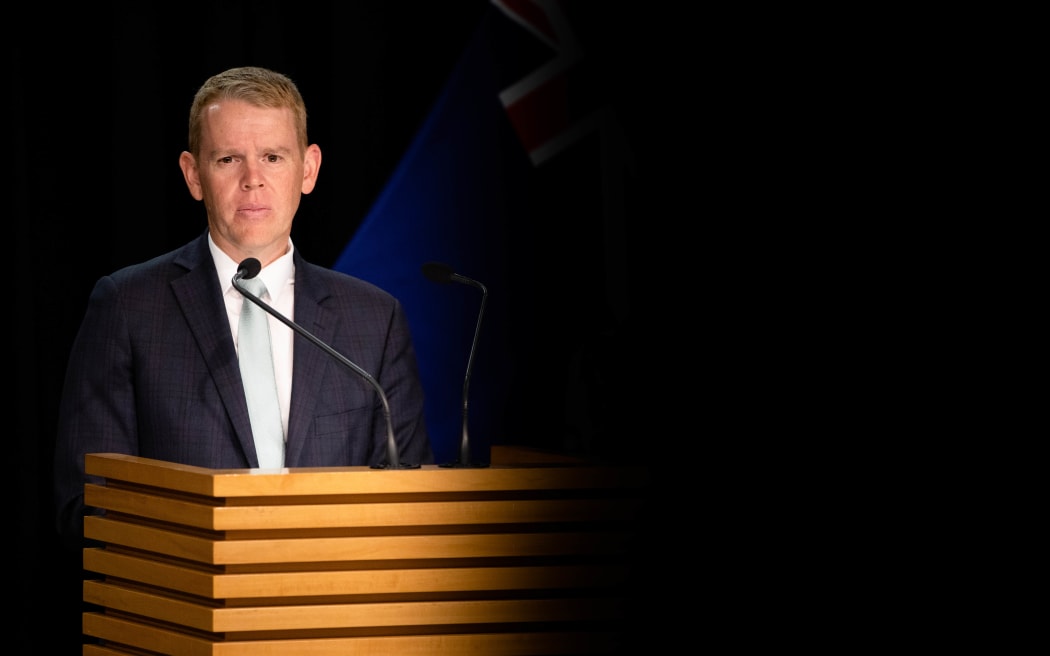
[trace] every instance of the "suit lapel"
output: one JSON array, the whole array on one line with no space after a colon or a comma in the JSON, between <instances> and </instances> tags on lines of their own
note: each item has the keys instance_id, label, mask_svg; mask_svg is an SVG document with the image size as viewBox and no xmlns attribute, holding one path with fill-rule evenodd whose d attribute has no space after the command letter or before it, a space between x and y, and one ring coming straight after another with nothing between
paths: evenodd
<instances>
[{"instance_id":1,"label":"suit lapel","mask_svg":"<svg viewBox=\"0 0 1050 656\"><path fill-rule=\"evenodd\" d=\"M208 251L206 233L203 237L187 247L176 261L189 269L186 275L171 281L172 289L192 334L197 342L250 467L259 467L252 436L245 397L229 323L226 315L215 268Z\"/></svg>"},{"instance_id":2,"label":"suit lapel","mask_svg":"<svg viewBox=\"0 0 1050 656\"><path fill-rule=\"evenodd\" d=\"M293 361L293 376L289 425L285 462L288 467L298 466L298 459L310 430L317 398L321 397L320 390L327 366L340 366L327 354L306 339L296 335ZM296 270L294 319L297 324L326 344L331 344L335 335L336 320L332 313L324 308L322 303L329 295L327 291L310 273L310 265L303 262L296 251L295 260Z\"/></svg>"}]
</instances>

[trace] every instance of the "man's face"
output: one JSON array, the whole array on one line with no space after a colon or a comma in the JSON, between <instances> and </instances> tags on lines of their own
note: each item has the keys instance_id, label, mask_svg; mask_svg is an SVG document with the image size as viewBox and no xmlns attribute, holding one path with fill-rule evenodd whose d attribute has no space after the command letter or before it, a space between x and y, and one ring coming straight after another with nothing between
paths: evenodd
<instances>
[{"instance_id":1,"label":"man's face","mask_svg":"<svg viewBox=\"0 0 1050 656\"><path fill-rule=\"evenodd\" d=\"M204 202L212 237L220 248L236 261L255 256L264 266L286 252L292 223L303 194L313 191L320 163L320 149L312 144L304 153L300 151L292 111L286 108L277 109L256 107L244 101L226 100L209 105L203 117L199 162L185 152L180 161L192 197Z\"/></svg>"}]
</instances>

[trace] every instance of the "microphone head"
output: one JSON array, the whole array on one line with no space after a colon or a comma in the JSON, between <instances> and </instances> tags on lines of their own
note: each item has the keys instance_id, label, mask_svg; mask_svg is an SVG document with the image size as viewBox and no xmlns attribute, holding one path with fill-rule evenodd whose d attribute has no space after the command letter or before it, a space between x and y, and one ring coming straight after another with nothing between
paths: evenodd
<instances>
[{"instance_id":1,"label":"microphone head","mask_svg":"<svg viewBox=\"0 0 1050 656\"><path fill-rule=\"evenodd\" d=\"M239 264L237 272L240 276L241 279L251 279L258 275L261 270L261 264L258 259L249 257L245 259Z\"/></svg>"},{"instance_id":2,"label":"microphone head","mask_svg":"<svg viewBox=\"0 0 1050 656\"><path fill-rule=\"evenodd\" d=\"M450 282L454 273L453 269L446 264L435 262L427 262L422 267L423 274L429 279L435 282L444 283Z\"/></svg>"}]
</instances>

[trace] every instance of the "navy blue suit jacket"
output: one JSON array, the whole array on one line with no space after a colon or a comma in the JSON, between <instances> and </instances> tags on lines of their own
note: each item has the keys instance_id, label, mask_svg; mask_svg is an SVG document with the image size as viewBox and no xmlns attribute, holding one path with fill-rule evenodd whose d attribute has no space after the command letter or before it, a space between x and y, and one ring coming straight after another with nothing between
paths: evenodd
<instances>
[{"instance_id":1,"label":"navy blue suit jacket","mask_svg":"<svg viewBox=\"0 0 1050 656\"><path fill-rule=\"evenodd\" d=\"M255 468L258 464L231 330L205 233L187 245L146 262L130 266L100 279L93 289L85 316L71 349L60 408L55 457L55 490L60 534L75 547L82 536L84 457L87 453L114 452L209 468ZM397 299L371 283L306 262L295 250L294 321L373 376L385 391L402 462L415 464L433 462L423 415L423 394L406 316ZM299 335L295 336L285 467L379 465L386 461L386 424L381 399L369 382Z\"/></svg>"}]
</instances>

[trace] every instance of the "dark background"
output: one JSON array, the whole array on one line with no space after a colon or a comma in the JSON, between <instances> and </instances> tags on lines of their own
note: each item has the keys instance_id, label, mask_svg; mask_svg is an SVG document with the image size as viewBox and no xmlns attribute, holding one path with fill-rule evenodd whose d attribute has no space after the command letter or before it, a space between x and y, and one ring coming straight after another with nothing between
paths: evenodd
<instances>
[{"instance_id":1,"label":"dark background","mask_svg":"<svg viewBox=\"0 0 1050 656\"><path fill-rule=\"evenodd\" d=\"M15 390L17 486L19 589L41 591L25 609L27 625L46 608L56 653L80 653L80 555L61 552L54 530L51 503L51 462L59 394L69 349L96 279L120 267L153 257L189 241L206 227L203 209L187 192L176 160L186 144L187 111L196 88L210 75L232 66L259 65L282 71L295 79L308 104L311 141L320 144L325 158L316 192L305 197L292 234L297 248L312 262L332 266L404 153L490 3L479 0L447 2L209 2L127 7L35 4L25 6L21 19L8 21L10 77L8 162L16 261L14 318ZM627 219L631 255L622 254L633 313L603 369L616 375L619 392L600 420L634 436L639 459L675 457L637 430L662 424L658 418L675 408L655 408L654 363L668 357L640 344L649 321L675 323L681 320L664 299L671 293L655 271L654 245L665 227L689 228L690 215L671 216L665 182L656 184L657 155L676 149L655 134L667 134L670 118L657 111L659 96L692 106L692 92L664 88L664 48L654 26L681 18L640 15L605 2L566 2L567 7L600 70L632 144L640 183L628 196ZM556 448L539 425L506 441ZM549 391L535 403L561 409L563 402ZM543 389L543 380L517 389ZM544 217L557 227L559 216Z\"/></svg>"}]
</instances>

